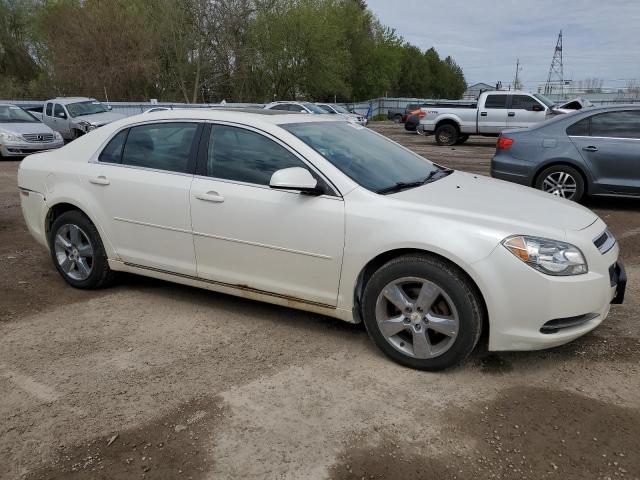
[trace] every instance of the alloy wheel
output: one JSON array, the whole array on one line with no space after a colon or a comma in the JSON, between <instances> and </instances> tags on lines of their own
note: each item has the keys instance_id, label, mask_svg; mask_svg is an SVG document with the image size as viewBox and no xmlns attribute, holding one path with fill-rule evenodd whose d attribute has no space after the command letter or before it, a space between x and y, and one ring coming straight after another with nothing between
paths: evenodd
<instances>
[{"instance_id":1,"label":"alloy wheel","mask_svg":"<svg viewBox=\"0 0 640 480\"><path fill-rule=\"evenodd\" d=\"M379 294L376 303L376 319L380 332L387 342L400 352L413 358L426 359L437 357L449 350L457 338L460 324L458 313L451 299L442 288L428 280L415 277L403 277L390 282Z\"/></svg>"},{"instance_id":2,"label":"alloy wheel","mask_svg":"<svg viewBox=\"0 0 640 480\"><path fill-rule=\"evenodd\" d=\"M546 192L564 198L571 199L576 194L577 188L577 183L575 178L571 174L564 171L557 171L549 174L542 182L542 189Z\"/></svg>"},{"instance_id":3,"label":"alloy wheel","mask_svg":"<svg viewBox=\"0 0 640 480\"><path fill-rule=\"evenodd\" d=\"M56 233L54 244L56 260L62 271L73 280L82 281L87 279L91 274L93 264L94 250L86 233L79 226L72 224L65 224L60 227Z\"/></svg>"}]
</instances>

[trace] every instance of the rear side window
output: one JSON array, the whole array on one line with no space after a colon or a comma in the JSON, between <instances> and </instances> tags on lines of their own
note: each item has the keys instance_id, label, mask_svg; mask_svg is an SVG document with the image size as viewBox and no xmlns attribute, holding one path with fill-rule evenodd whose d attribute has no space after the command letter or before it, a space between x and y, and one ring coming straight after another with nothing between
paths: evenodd
<instances>
[{"instance_id":1,"label":"rear side window","mask_svg":"<svg viewBox=\"0 0 640 480\"><path fill-rule=\"evenodd\" d=\"M118 164L121 163L122 157L122 153L124 145L128 130L125 129L117 134L107 145L101 153L99 157L99 162L110 163L114 163Z\"/></svg>"},{"instance_id":2,"label":"rear side window","mask_svg":"<svg viewBox=\"0 0 640 480\"><path fill-rule=\"evenodd\" d=\"M287 104L279 104L269 108L273 110L289 111L289 105Z\"/></svg>"},{"instance_id":3,"label":"rear side window","mask_svg":"<svg viewBox=\"0 0 640 480\"><path fill-rule=\"evenodd\" d=\"M485 104L485 108L490 109L507 109L507 95L494 94L486 96Z\"/></svg>"},{"instance_id":4,"label":"rear side window","mask_svg":"<svg viewBox=\"0 0 640 480\"><path fill-rule=\"evenodd\" d=\"M181 173L187 172L195 135L198 125L197 123L164 123L144 125L130 128L122 154L122 164Z\"/></svg>"},{"instance_id":5,"label":"rear side window","mask_svg":"<svg viewBox=\"0 0 640 480\"><path fill-rule=\"evenodd\" d=\"M530 111L534 111L534 107L540 110L543 109L542 105L537 101L531 97L524 95L512 95L512 109L518 109Z\"/></svg>"},{"instance_id":6,"label":"rear side window","mask_svg":"<svg viewBox=\"0 0 640 480\"><path fill-rule=\"evenodd\" d=\"M591 116L591 135L597 137L633 138L640 139L640 110L636 111L620 111L598 114Z\"/></svg>"},{"instance_id":7,"label":"rear side window","mask_svg":"<svg viewBox=\"0 0 640 480\"><path fill-rule=\"evenodd\" d=\"M590 136L590 118L588 117L577 122L573 124L567 128L567 135L572 136Z\"/></svg>"},{"instance_id":8,"label":"rear side window","mask_svg":"<svg viewBox=\"0 0 640 480\"><path fill-rule=\"evenodd\" d=\"M47 103L46 106L45 115L50 116L52 116L52 105L51 103Z\"/></svg>"},{"instance_id":9,"label":"rear side window","mask_svg":"<svg viewBox=\"0 0 640 480\"><path fill-rule=\"evenodd\" d=\"M218 125L214 125L211 130L208 147L207 174L212 177L262 185L269 185L272 174L278 170L291 167L306 167L303 162L286 149L272 140L258 133L240 128Z\"/></svg>"}]
</instances>

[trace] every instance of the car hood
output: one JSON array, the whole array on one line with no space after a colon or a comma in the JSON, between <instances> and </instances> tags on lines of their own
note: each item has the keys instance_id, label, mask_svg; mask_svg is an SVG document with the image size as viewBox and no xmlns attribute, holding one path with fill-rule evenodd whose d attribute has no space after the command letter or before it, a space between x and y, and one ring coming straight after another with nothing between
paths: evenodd
<instances>
[{"instance_id":1,"label":"car hood","mask_svg":"<svg viewBox=\"0 0 640 480\"><path fill-rule=\"evenodd\" d=\"M118 113L110 112L104 112L91 115L84 115L74 118L78 121L85 121L95 125L102 125L110 123L122 119L126 116Z\"/></svg>"},{"instance_id":2,"label":"car hood","mask_svg":"<svg viewBox=\"0 0 640 480\"><path fill-rule=\"evenodd\" d=\"M455 171L441 179L417 188L406 190L390 196L395 199L410 203L417 207L451 214L451 216L462 216L475 219L481 223L493 222L495 224L518 226L522 229L520 233L549 228L575 231L584 229L595 222L598 218L594 213L578 204L531 188L479 175Z\"/></svg>"},{"instance_id":3,"label":"car hood","mask_svg":"<svg viewBox=\"0 0 640 480\"><path fill-rule=\"evenodd\" d=\"M47 126L43 123L39 122L31 122L29 123L0 123L0 130L7 131L18 135L25 134L32 134L45 133L49 134L54 132Z\"/></svg>"}]
</instances>

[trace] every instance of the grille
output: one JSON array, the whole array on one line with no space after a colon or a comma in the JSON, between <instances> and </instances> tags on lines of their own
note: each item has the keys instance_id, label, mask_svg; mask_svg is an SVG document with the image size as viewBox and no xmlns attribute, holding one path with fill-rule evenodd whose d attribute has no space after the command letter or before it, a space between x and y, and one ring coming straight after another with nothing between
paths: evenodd
<instances>
[{"instance_id":1,"label":"grille","mask_svg":"<svg viewBox=\"0 0 640 480\"><path fill-rule=\"evenodd\" d=\"M540 332L544 334L549 334L556 333L561 330L578 326L583 324L593 319L598 317L598 313L590 313L572 317L562 318L551 320L547 322L541 327Z\"/></svg>"},{"instance_id":2,"label":"grille","mask_svg":"<svg viewBox=\"0 0 640 480\"><path fill-rule=\"evenodd\" d=\"M43 133L41 134L22 134L22 136L27 142L34 143L50 142L53 141L54 135L50 133Z\"/></svg>"},{"instance_id":3,"label":"grille","mask_svg":"<svg viewBox=\"0 0 640 480\"><path fill-rule=\"evenodd\" d=\"M594 244L601 254L605 254L607 252L615 245L616 241L614 236L607 230L606 230L593 241Z\"/></svg>"}]
</instances>

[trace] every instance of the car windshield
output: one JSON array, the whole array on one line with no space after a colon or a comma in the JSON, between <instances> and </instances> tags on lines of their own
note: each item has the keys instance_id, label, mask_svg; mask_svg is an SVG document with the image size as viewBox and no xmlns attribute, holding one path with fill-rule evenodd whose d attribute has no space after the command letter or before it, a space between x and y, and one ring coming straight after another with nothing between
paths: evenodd
<instances>
[{"instance_id":1,"label":"car windshield","mask_svg":"<svg viewBox=\"0 0 640 480\"><path fill-rule=\"evenodd\" d=\"M333 105L333 108L339 113L345 114L349 114L350 112L345 108L341 106L337 105Z\"/></svg>"},{"instance_id":2,"label":"car windshield","mask_svg":"<svg viewBox=\"0 0 640 480\"><path fill-rule=\"evenodd\" d=\"M326 113L335 114L336 112L328 105L320 104L322 105L317 105Z\"/></svg>"},{"instance_id":3,"label":"car windshield","mask_svg":"<svg viewBox=\"0 0 640 480\"><path fill-rule=\"evenodd\" d=\"M91 101L86 101L69 104L66 105L69 114L73 117L103 113L108 111L106 107L101 103L97 101L93 100Z\"/></svg>"},{"instance_id":4,"label":"car windshield","mask_svg":"<svg viewBox=\"0 0 640 480\"><path fill-rule=\"evenodd\" d=\"M420 156L402 147L396 143L364 127L348 122L309 122L307 123L284 124L280 126L294 135L315 150L345 174L366 189L379 193L388 193L418 186L431 179L436 179L435 174L446 171Z\"/></svg>"},{"instance_id":5,"label":"car windshield","mask_svg":"<svg viewBox=\"0 0 640 480\"><path fill-rule=\"evenodd\" d=\"M39 121L32 115L21 108L13 105L0 105L0 123L38 123Z\"/></svg>"},{"instance_id":6,"label":"car windshield","mask_svg":"<svg viewBox=\"0 0 640 480\"><path fill-rule=\"evenodd\" d=\"M533 95L536 99L540 100L542 103L548 107L551 107L555 105L555 102L554 102L543 95L537 93Z\"/></svg>"},{"instance_id":7,"label":"car windshield","mask_svg":"<svg viewBox=\"0 0 640 480\"><path fill-rule=\"evenodd\" d=\"M318 106L314 104L310 103L302 103L303 106L313 113L320 114L324 114L328 113L325 110Z\"/></svg>"}]
</instances>

